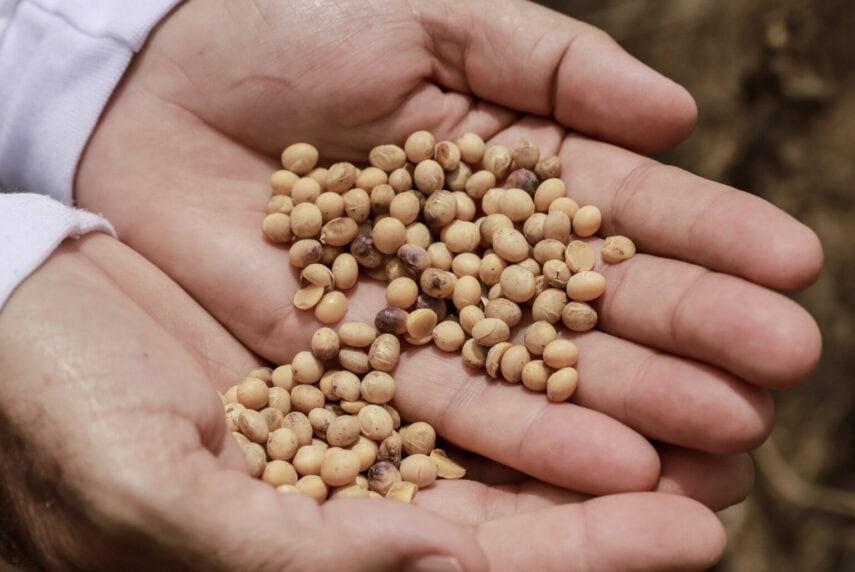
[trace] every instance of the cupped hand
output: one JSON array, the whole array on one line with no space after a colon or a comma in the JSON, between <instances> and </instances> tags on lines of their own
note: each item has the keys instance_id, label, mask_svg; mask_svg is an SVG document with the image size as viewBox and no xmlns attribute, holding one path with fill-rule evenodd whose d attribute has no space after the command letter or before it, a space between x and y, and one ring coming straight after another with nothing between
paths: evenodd
<instances>
[{"instance_id":1,"label":"cupped hand","mask_svg":"<svg viewBox=\"0 0 855 572\"><path fill-rule=\"evenodd\" d=\"M660 493L631 493L587 501L544 483L486 484L468 480L442 483L419 493L420 507L387 500L334 499L320 507L305 495L283 494L248 475L241 455L224 422L223 407L211 385L223 388L259 362L176 284L132 250L101 234L66 242L10 297L0 316L0 461L3 540L17 539L17 545L47 569L146 570L468 570L566 569L569 562L580 569L627 569L700 568L710 565L721 553L724 535L714 515L695 501ZM496 476L497 467L486 466L481 473ZM517 542L526 550L508 551Z\"/></svg>"},{"instance_id":2,"label":"cupped hand","mask_svg":"<svg viewBox=\"0 0 855 572\"><path fill-rule=\"evenodd\" d=\"M814 279L822 260L816 235L782 212L754 197L658 164L626 149L654 152L678 141L693 126L695 106L684 90L627 56L603 33L532 4L520 2L245 3L211 0L185 2L154 34L113 99L82 160L77 183L77 202L110 217L124 240L170 275L247 347L272 362L281 364L306 346L315 322L290 305L296 282L282 249L261 239L259 228L279 150L297 140L311 141L329 161L363 157L374 144L401 140L414 129L430 129L441 139L472 130L495 142L513 142L525 134L547 154L560 154L569 191L581 203L597 204L604 213L604 232L631 235L642 252L624 264L600 267L610 284L600 304L601 330L578 337L580 384L574 403L556 406L520 388L495 384L461 368L459 358L427 350L415 352L399 366L396 404L406 417L430 421L453 443L552 484L594 494L655 488L662 466L685 478L671 488L718 504L740 498L751 474L743 454L765 439L774 416L766 388L791 386L804 380L819 358L819 333L813 321L802 309L769 288L800 288ZM352 292L350 317L370 320L382 304L382 288L366 283ZM740 485L712 494L702 481L687 481L707 473L714 465L720 473L738 472ZM666 444L656 451L647 439Z\"/></svg>"}]
</instances>

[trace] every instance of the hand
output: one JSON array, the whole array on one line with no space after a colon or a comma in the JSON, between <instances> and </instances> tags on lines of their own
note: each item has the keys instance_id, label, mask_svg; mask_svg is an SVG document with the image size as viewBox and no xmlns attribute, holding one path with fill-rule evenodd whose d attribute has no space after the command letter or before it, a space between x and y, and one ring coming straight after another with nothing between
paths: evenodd
<instances>
[{"instance_id":1,"label":"hand","mask_svg":"<svg viewBox=\"0 0 855 572\"><path fill-rule=\"evenodd\" d=\"M441 514L392 501L338 500L319 507L304 495L283 495L246 474L243 459L224 422L222 405L210 385L225 386L259 362L171 280L128 248L102 235L90 235L82 240L65 242L9 299L0 316L0 476L0 515L4 540L17 537L19 545L47 569L338 570L443 570L455 560L462 571L511 570L534 566L539 570L565 569L569 562L592 568L643 569L699 568L709 566L724 548L721 528L714 516L695 501L657 493L633 493L580 502L567 492L547 485L491 486L465 481L443 482L419 494L422 504ZM423 568L404 568L430 555Z\"/></svg>"}]
</instances>

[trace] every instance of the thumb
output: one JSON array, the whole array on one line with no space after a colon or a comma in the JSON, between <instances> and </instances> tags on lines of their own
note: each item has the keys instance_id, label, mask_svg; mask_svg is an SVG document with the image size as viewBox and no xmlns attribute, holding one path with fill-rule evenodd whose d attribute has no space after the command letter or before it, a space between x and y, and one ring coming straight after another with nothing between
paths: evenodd
<instances>
[{"instance_id":1,"label":"thumb","mask_svg":"<svg viewBox=\"0 0 855 572\"><path fill-rule=\"evenodd\" d=\"M391 500L353 499L335 499L319 507L313 499L298 493L285 494L277 492L269 485L238 471L222 470L195 477L185 494L177 494L163 507L162 540L172 545L173 552L191 560L185 563L192 568L295 571L318 570L443 572L480 571L487 570L486 558L471 531L415 506Z\"/></svg>"}]
</instances>

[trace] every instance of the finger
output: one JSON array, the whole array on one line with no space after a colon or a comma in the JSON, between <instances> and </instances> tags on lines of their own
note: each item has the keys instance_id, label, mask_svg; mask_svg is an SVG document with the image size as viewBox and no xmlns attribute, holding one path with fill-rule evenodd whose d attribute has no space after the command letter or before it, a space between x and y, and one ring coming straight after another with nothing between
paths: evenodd
<instances>
[{"instance_id":1,"label":"finger","mask_svg":"<svg viewBox=\"0 0 855 572\"><path fill-rule=\"evenodd\" d=\"M751 450L764 440L771 429L774 418L773 402L767 391L746 383L719 369L663 352L598 331L572 335L562 331L560 336L572 340L579 349L579 384L571 400L580 405L609 415L652 439L715 453L733 453Z\"/></svg>"},{"instance_id":2,"label":"finger","mask_svg":"<svg viewBox=\"0 0 855 572\"><path fill-rule=\"evenodd\" d=\"M821 351L821 337L817 324L806 311L790 299L744 280L678 261L641 254L619 264L601 264L596 268L607 278L608 288L596 305L600 316L599 327L610 334L673 353L700 360L728 371L739 377L762 386L773 388L790 387L804 380L817 365ZM600 240L591 242L598 249Z\"/></svg>"},{"instance_id":3,"label":"finger","mask_svg":"<svg viewBox=\"0 0 855 572\"><path fill-rule=\"evenodd\" d=\"M695 103L684 89L630 56L602 31L535 4L515 1L489 2L481 0L476 2L437 2L417 4L418 16L427 33L428 46L436 60L432 73L441 85L527 113L553 117L565 126L614 143L646 152L660 151L682 140L694 126L696 115Z\"/></svg>"},{"instance_id":4,"label":"finger","mask_svg":"<svg viewBox=\"0 0 855 572\"><path fill-rule=\"evenodd\" d=\"M662 445L657 447L660 453L662 471L656 491L689 497L698 501L716 512L743 501L751 491L754 483L754 467L750 456L746 453L734 455L715 455L673 446Z\"/></svg>"},{"instance_id":5,"label":"finger","mask_svg":"<svg viewBox=\"0 0 855 572\"><path fill-rule=\"evenodd\" d=\"M804 288L817 278L823 261L822 247L814 232L780 209L757 197L702 178L674 167L666 166L614 146L572 135L565 140L560 153L564 166L563 175L570 195L581 204L595 204L603 212L602 236L621 234L631 237L642 252L688 261L710 269L736 275L771 288L790 290Z\"/></svg>"}]
</instances>

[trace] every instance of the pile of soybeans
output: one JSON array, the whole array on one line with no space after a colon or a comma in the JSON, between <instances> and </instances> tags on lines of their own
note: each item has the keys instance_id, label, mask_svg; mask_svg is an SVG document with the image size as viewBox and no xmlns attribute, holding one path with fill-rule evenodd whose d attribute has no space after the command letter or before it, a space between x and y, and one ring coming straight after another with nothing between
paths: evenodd
<instances>
[{"instance_id":1,"label":"pile of soybeans","mask_svg":"<svg viewBox=\"0 0 855 572\"><path fill-rule=\"evenodd\" d=\"M272 193L261 228L266 239L288 246L289 263L301 270L301 284L292 301L296 309L311 311L322 325L314 333L309 350L297 352L290 364L255 370L222 396L227 424L243 450L248 472L282 491L304 493L319 501L343 497L385 497L410 502L418 489L429 486L438 478L462 478L466 470L436 447L436 431L425 421L404 422L391 403L397 385L392 373L405 345L433 345L443 352L461 352L463 363L473 371L485 369L487 376L543 393L552 401L567 401L577 387L577 347L559 336L558 326L580 333L595 327L598 315L590 303L602 295L607 285L603 275L593 270L598 254L585 240L599 232L603 216L595 205L581 206L567 195L558 156L543 157L535 143L522 138L515 147L486 144L476 133L465 133L455 141L438 141L426 130L409 135L402 147L391 143L373 148L363 169L347 161L320 168L318 149L307 143L290 144L281 155L283 168L271 176ZM386 307L378 310L374 323L342 322L349 306L345 294L361 276L386 282ZM635 245L625 236L609 236L599 251L604 263L617 263L635 254ZM515 344L515 327L525 319L530 323Z\"/></svg>"}]
</instances>

